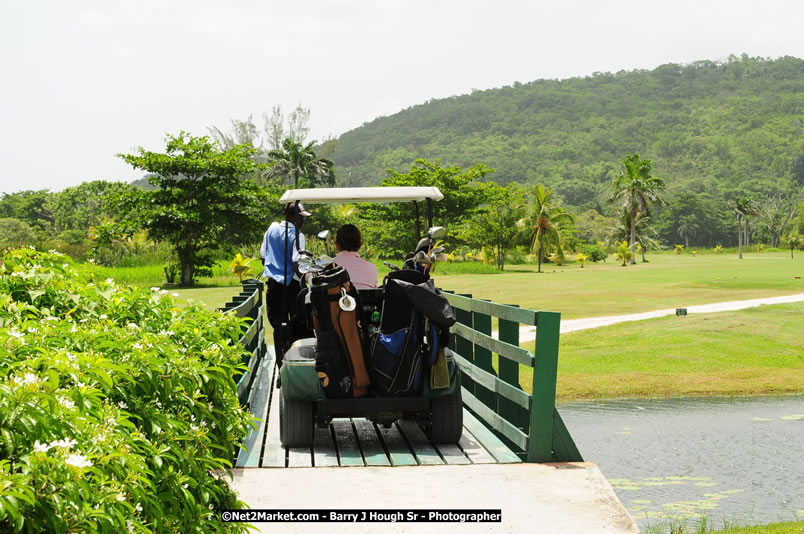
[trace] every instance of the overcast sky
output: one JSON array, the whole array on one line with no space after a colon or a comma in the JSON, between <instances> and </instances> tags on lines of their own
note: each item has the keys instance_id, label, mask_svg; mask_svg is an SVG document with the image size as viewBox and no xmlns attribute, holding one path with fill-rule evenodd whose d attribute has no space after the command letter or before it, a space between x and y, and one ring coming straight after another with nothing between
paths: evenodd
<instances>
[{"instance_id":1,"label":"overcast sky","mask_svg":"<svg viewBox=\"0 0 804 534\"><path fill-rule=\"evenodd\" d=\"M289 112L299 103L311 109L310 140L335 137L370 120L431 99L546 78L566 78L600 72L652 68L665 63L687 63L701 59L724 60L732 53L775 58L786 55L804 58L804 3L800 0L545 1L467 0L309 0L278 2L263 0L131 0L18 1L0 0L0 192L46 188L55 191L94 179L131 181L142 176L114 155L141 147L162 152L165 134L182 130L205 136L212 125L228 129L231 119L245 119L253 113L256 122L277 103Z\"/></svg>"}]
</instances>

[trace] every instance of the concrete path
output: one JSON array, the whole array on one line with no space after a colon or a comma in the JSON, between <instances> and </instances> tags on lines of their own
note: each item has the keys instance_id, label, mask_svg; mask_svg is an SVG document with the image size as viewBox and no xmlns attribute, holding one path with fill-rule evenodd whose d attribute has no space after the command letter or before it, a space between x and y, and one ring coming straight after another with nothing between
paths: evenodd
<instances>
[{"instance_id":1,"label":"concrete path","mask_svg":"<svg viewBox=\"0 0 804 534\"><path fill-rule=\"evenodd\" d=\"M529 532L541 534L586 533L638 534L639 530L596 465L589 462L566 464L514 464L413 467L377 467L353 469L319 467L288 469L235 469L231 483L242 499L253 509L344 509L500 509L503 515L500 523L294 523L254 523L264 533L309 533L332 532L366 533L391 532L395 534L412 533L512 533Z\"/></svg>"},{"instance_id":2,"label":"concrete path","mask_svg":"<svg viewBox=\"0 0 804 534\"><path fill-rule=\"evenodd\" d=\"M561 320L560 333L566 333L581 330L600 327L628 321L636 321L666 316L675 314L675 308L633 314L566 320ZM763 305L788 303L804 301L804 293L800 294L736 301L723 302L704 305L690 306L686 307L689 314L696 313L707 313L738 310ZM535 340L536 332L536 327L523 325L520 329L520 343L528 342ZM497 336L496 331L492 336Z\"/></svg>"}]
</instances>

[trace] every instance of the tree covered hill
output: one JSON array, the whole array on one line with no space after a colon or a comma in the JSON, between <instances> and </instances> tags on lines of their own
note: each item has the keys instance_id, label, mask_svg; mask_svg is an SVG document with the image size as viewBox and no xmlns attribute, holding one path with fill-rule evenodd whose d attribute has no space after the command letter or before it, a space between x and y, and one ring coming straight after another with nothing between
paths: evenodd
<instances>
[{"instance_id":1,"label":"tree covered hill","mask_svg":"<svg viewBox=\"0 0 804 534\"><path fill-rule=\"evenodd\" d=\"M688 65L666 64L652 70L622 71L561 80L542 80L430 101L375 120L340 136L333 158L341 182L348 185L376 185L386 174L385 169L406 170L416 158L441 159L442 164L467 167L480 162L496 169L490 178L499 182L542 183L555 188L569 205L589 208L599 204L625 153L637 152L653 161L654 174L665 179L671 193L685 190L729 196L728 190L767 190L756 183L804 182L804 172L795 177L794 162L804 151L804 60L788 56L773 60L730 56L727 62L699 61Z\"/></svg>"}]
</instances>

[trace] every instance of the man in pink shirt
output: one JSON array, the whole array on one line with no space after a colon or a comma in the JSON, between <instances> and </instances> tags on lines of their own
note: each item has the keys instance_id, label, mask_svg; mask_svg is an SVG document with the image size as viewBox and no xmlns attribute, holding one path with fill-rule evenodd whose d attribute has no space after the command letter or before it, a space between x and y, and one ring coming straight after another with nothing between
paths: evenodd
<instances>
[{"instance_id":1,"label":"man in pink shirt","mask_svg":"<svg viewBox=\"0 0 804 534\"><path fill-rule=\"evenodd\" d=\"M359 229L355 225L349 224L345 224L340 227L336 234L336 249L339 251L334 260L336 264L345 268L349 274L350 281L357 288L372 288L377 287L378 274L376 265L368 261L362 259L357 251L362 245L362 236Z\"/></svg>"}]
</instances>

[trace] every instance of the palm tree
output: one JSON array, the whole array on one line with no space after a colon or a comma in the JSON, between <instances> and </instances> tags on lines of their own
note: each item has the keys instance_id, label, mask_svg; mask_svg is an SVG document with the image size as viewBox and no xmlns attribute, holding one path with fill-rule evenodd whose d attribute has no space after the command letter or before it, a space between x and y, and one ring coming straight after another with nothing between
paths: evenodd
<instances>
[{"instance_id":1,"label":"palm tree","mask_svg":"<svg viewBox=\"0 0 804 534\"><path fill-rule=\"evenodd\" d=\"M633 258L633 253L630 249L627 241L623 240L622 242L617 244L615 258L622 261L621 266L627 266L627 262Z\"/></svg>"},{"instance_id":2,"label":"palm tree","mask_svg":"<svg viewBox=\"0 0 804 534\"><path fill-rule=\"evenodd\" d=\"M321 184L332 186L335 182L334 164L330 159L318 158L312 148L314 141L305 145L298 143L288 136L282 143L282 148L268 151L268 156L270 160L270 166L268 172L269 177L281 177L282 181L292 182L296 189L300 185L314 187Z\"/></svg>"},{"instance_id":3,"label":"palm tree","mask_svg":"<svg viewBox=\"0 0 804 534\"><path fill-rule=\"evenodd\" d=\"M738 239L739 259L742 259L743 239L743 218L750 216L755 216L759 215L759 210L753 203L752 199L747 196L740 196L730 206L734 212L735 212L738 224Z\"/></svg>"},{"instance_id":4,"label":"palm tree","mask_svg":"<svg viewBox=\"0 0 804 534\"><path fill-rule=\"evenodd\" d=\"M633 255L636 243L636 230L635 226L640 214L645 214L650 203L662 204L663 202L659 195L665 188L665 182L660 178L651 176L652 165L650 160L640 158L639 154L627 155L623 160L624 170L619 176L614 178L612 184L614 191L610 201L620 200L630 214L631 219L630 250L632 254L631 263L637 263Z\"/></svg>"},{"instance_id":5,"label":"palm tree","mask_svg":"<svg viewBox=\"0 0 804 534\"><path fill-rule=\"evenodd\" d=\"M538 255L538 272L541 272L542 258L552 249L563 260L564 256L561 231L566 229L570 225L574 223L574 218L561 207L559 202L553 195L552 190L540 185L534 187L529 216L516 222L518 227L523 228L522 232L529 238L531 250Z\"/></svg>"},{"instance_id":6,"label":"palm tree","mask_svg":"<svg viewBox=\"0 0 804 534\"><path fill-rule=\"evenodd\" d=\"M685 215L680 218L679 225L677 229L677 232L680 237L685 240L685 247L689 249L689 241L690 237L695 237L700 227L695 221L695 216L691 215Z\"/></svg>"},{"instance_id":7,"label":"palm tree","mask_svg":"<svg viewBox=\"0 0 804 534\"><path fill-rule=\"evenodd\" d=\"M654 228L650 226L650 217L646 215L638 215L636 222L632 226L631 219L631 212L627 209L623 209L620 215L617 225L611 228L609 232L608 243L617 246L623 241L628 241L633 228L635 242L639 245L643 263L648 262L645 256L647 249L659 249L659 243L653 238L659 234Z\"/></svg>"}]
</instances>

